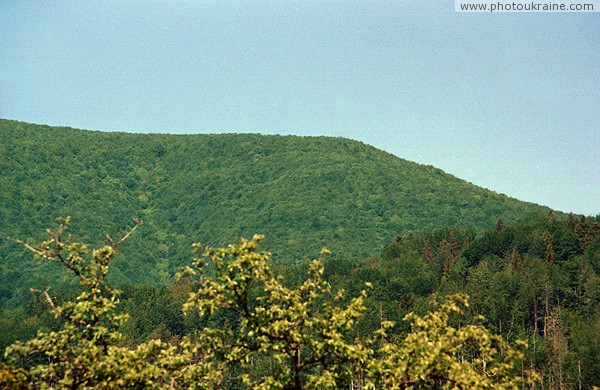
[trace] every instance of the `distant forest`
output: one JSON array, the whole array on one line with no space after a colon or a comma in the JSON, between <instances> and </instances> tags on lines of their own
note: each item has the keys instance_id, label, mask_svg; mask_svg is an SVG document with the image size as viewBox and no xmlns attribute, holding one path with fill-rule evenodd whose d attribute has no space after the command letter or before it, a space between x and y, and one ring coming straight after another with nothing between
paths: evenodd
<instances>
[{"instance_id":1,"label":"distant forest","mask_svg":"<svg viewBox=\"0 0 600 390\"><path fill-rule=\"evenodd\" d=\"M249 135L144 135L96 132L0 120L0 350L0 388L283 388L490 388L589 389L600 385L600 217L569 215L482 189L431 167L409 162L358 142L339 138Z\"/></svg>"},{"instance_id":2,"label":"distant forest","mask_svg":"<svg viewBox=\"0 0 600 390\"><path fill-rule=\"evenodd\" d=\"M224 245L260 232L267 237L263 246L273 254L272 261L282 264L305 263L323 247L329 247L333 257L356 262L367 257L396 235L455 226L477 229L492 227L501 217L508 223L518 222L531 213L547 214L550 209L516 200L475 186L432 167L409 162L362 143L341 138L321 137L268 136L252 134L201 135L175 135L108 133L44 126L0 119L0 227L2 236L41 240L45 229L58 217L71 216L74 222L73 233L85 241L98 242L106 231L119 231L134 217L145 220L140 233L124 244L133 256L116 258L109 279L115 283L169 285L178 269L189 261L192 243L198 241L215 245ZM60 277L53 268L36 261L7 241L0 248L0 307L20 306L32 286L42 286ZM68 291L56 286L58 292Z\"/></svg>"}]
</instances>

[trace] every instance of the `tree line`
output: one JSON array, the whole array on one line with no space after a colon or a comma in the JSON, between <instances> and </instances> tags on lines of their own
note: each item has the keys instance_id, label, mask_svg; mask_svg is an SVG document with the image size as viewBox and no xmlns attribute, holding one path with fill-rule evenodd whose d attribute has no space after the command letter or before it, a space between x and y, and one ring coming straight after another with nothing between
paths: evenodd
<instances>
[{"instance_id":1,"label":"tree line","mask_svg":"<svg viewBox=\"0 0 600 390\"><path fill-rule=\"evenodd\" d=\"M395 332L397 318L388 318L381 307L377 327L370 329L360 322L368 316L368 297L374 292L377 281L363 283L358 294L348 294L343 288L335 288L325 278L325 261L320 258L308 264L307 277L295 282L270 268L269 253L260 250L261 235L224 247L195 246L196 259L181 271L180 281L169 293L176 295L188 290L181 308L195 328L187 334L155 333L142 342L134 342L121 331L128 314L119 311L119 292L105 281L118 247L141 225L139 221L122 236L106 236L106 244L93 250L69 236L70 218L61 220L57 229L48 231L48 239L38 244L15 240L42 259L59 265L80 282L77 298L59 301L47 289L37 292L46 303L57 320L54 329L41 329L33 339L16 342L7 348L0 373L0 383L7 388L235 388L293 389L316 388L516 388L533 385L540 378L535 369L525 366L527 350L525 341L511 341L488 330L477 316L466 321L464 316L472 305L465 294L429 296L430 308L424 315L411 310L403 319L408 329L405 333ZM327 256L329 250L323 249L320 256Z\"/></svg>"}]
</instances>

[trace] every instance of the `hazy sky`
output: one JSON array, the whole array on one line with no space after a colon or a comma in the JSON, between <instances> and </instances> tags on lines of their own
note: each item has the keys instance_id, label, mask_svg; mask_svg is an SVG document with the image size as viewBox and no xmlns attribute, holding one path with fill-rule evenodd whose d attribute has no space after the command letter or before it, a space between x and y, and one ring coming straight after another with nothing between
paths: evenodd
<instances>
[{"instance_id":1,"label":"hazy sky","mask_svg":"<svg viewBox=\"0 0 600 390\"><path fill-rule=\"evenodd\" d=\"M438 167L451 174L497 192L564 211L600 214L600 13L509 14L454 13L454 1L193 1L20 1L0 0L0 118L107 131L192 133L252 132L269 134L334 135L363 141L406 159Z\"/></svg>"}]
</instances>

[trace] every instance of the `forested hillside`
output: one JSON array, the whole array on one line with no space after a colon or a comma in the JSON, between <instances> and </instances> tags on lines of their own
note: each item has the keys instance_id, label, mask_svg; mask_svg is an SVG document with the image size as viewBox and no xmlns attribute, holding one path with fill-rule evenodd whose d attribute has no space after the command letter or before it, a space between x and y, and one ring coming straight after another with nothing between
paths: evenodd
<instances>
[{"instance_id":1,"label":"forested hillside","mask_svg":"<svg viewBox=\"0 0 600 390\"><path fill-rule=\"evenodd\" d=\"M193 326L186 334L167 335L164 323L162 334L155 334L138 344L125 339L121 329L127 316L116 311L119 293L105 282L118 246L141 225L139 221L120 238L108 238L107 244L92 251L85 245L72 241L68 233L70 218L64 218L56 229L48 230L49 239L37 244L19 243L45 261L56 262L80 281L80 291L76 299L57 299L44 290L39 293L59 321L48 329L41 329L33 339L18 341L8 347L0 366L0 388L121 388L266 389L413 388L515 388L536 379L527 369L518 374L517 365L523 353L481 326L473 325L455 327L448 321L467 305L468 299L462 295L449 297L435 304L432 312L423 316L412 314L406 318L411 324L411 331L402 341L388 337L387 331L395 324L380 317L379 330L362 333L355 326L365 312L364 300L367 294L364 289L346 304L344 291L335 292L323 277L323 262L317 259L310 264L307 278L294 288L286 287L269 266L269 254L258 250L262 235L221 249L195 244L196 258L183 270L181 279L189 291L182 308ZM145 309L138 321L156 315ZM141 302L147 302L153 298L146 296ZM372 284L366 283L361 287L368 289ZM462 347L469 343L468 352Z\"/></svg>"},{"instance_id":2,"label":"forested hillside","mask_svg":"<svg viewBox=\"0 0 600 390\"><path fill-rule=\"evenodd\" d=\"M495 227L478 233L468 229L447 229L399 236L396 241L387 244L380 255L372 256L356 266L337 261L327 265L327 278L335 286L353 294L362 281L371 281L374 287L367 303L370 321L362 324L368 329L375 329L380 318L387 319L400 318L410 311L425 312L428 298L432 293L443 294L466 293L470 298L470 306L461 320L469 323L479 316L485 317L483 323L487 328L509 340L526 339L529 347L521 366L535 370L540 376L540 387L549 389L588 388L600 385L600 222L599 217L557 218L553 213L545 217L528 218L518 225L507 225L501 219ZM394 329L401 334L408 329L405 324Z\"/></svg>"},{"instance_id":3,"label":"forested hillside","mask_svg":"<svg viewBox=\"0 0 600 390\"><path fill-rule=\"evenodd\" d=\"M328 256L328 250L321 251L321 261L272 266L268 254L259 251L260 236L221 249L195 244L195 257L169 288L144 285L123 286L121 295L104 282L117 247L127 236L112 235L105 247L93 251L69 240L67 220L50 232L50 239L38 244L19 243L31 251L63 267L66 275L81 279L78 299L58 295L47 289L35 292L41 302L2 312L3 346L18 339L22 341L10 347L0 368L0 387L16 388L23 384L117 388L126 387L163 388L389 388L591 389L600 384L600 227L598 217L558 218L553 214L528 219L519 225L508 225L501 220L494 227L480 232L463 228L452 228L399 236L379 253L358 263ZM46 314L51 307L55 319Z\"/></svg>"},{"instance_id":4,"label":"forested hillside","mask_svg":"<svg viewBox=\"0 0 600 390\"><path fill-rule=\"evenodd\" d=\"M598 217L568 216L481 189L434 168L411 163L360 143L340 138L245 135L140 135L57 128L0 120L0 224L3 240L0 251L0 348L38 336L33 341L13 345L0 367L0 386L32 383L71 386L73 380L103 386L187 387L191 383L234 388L260 385L286 388L376 386L484 386L503 388L535 382L538 389L589 388L600 385L600 226ZM257 232L268 236L263 244L260 237L218 250L192 243L223 245ZM58 230L42 233L58 216L66 216ZM441 349L432 350L420 341L432 339ZM136 217L135 234L122 236ZM34 260L24 246L49 261ZM102 240L108 244L96 252L89 249ZM323 262L309 262L320 253L327 254ZM191 263L177 282L172 276ZM518 340L528 345L519 352Z\"/></svg>"},{"instance_id":5,"label":"forested hillside","mask_svg":"<svg viewBox=\"0 0 600 390\"><path fill-rule=\"evenodd\" d=\"M145 221L141 232L127 242L129 257L116 259L110 278L115 283L169 284L175 271L189 259L191 244L196 241L218 245L234 241L238 237L260 233L266 235L265 248L273 253L273 261L278 263L305 262L324 245L330 248L335 257L359 261L398 234L452 226L479 228L491 226L500 218L511 223L532 212L548 213L547 209L506 197L470 184L432 167L409 162L359 142L340 138L318 137L270 136L247 134L207 135L146 135L87 131L0 120L0 227L2 236L41 238L40 233L58 217L70 215L75 223L74 235L85 241L96 241L107 231L116 231L137 216ZM55 268L34 262L14 245L4 241L0 247L0 306L17 306L29 288L46 285Z\"/></svg>"}]
</instances>

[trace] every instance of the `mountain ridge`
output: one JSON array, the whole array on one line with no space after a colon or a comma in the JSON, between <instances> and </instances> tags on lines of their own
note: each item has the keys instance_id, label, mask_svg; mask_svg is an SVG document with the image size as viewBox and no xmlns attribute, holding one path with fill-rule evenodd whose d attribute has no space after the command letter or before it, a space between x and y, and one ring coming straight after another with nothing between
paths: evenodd
<instances>
[{"instance_id":1,"label":"mountain ridge","mask_svg":"<svg viewBox=\"0 0 600 390\"><path fill-rule=\"evenodd\" d=\"M176 269L190 258L192 242L221 245L241 237L258 233L267 235L266 248L272 252L274 260L284 262L305 261L318 254L322 246L331 249L334 255L359 261L399 234L456 226L478 229L493 226L500 218L512 223L531 213L549 213L551 208L520 201L469 183L432 166L409 161L361 142L338 137L314 137L252 134L141 134L93 131L0 120L0 200L0 224L3 236L43 238L38 233L52 225L55 217L72 215L75 235L96 242L102 239L102 233L122 230L134 215L144 220L143 232L129 242L135 257L117 260L115 282L138 280L143 283L160 283L171 278ZM0 271L9 274L32 264L27 255L18 253L15 247L3 245L0 251Z\"/></svg>"}]
</instances>

